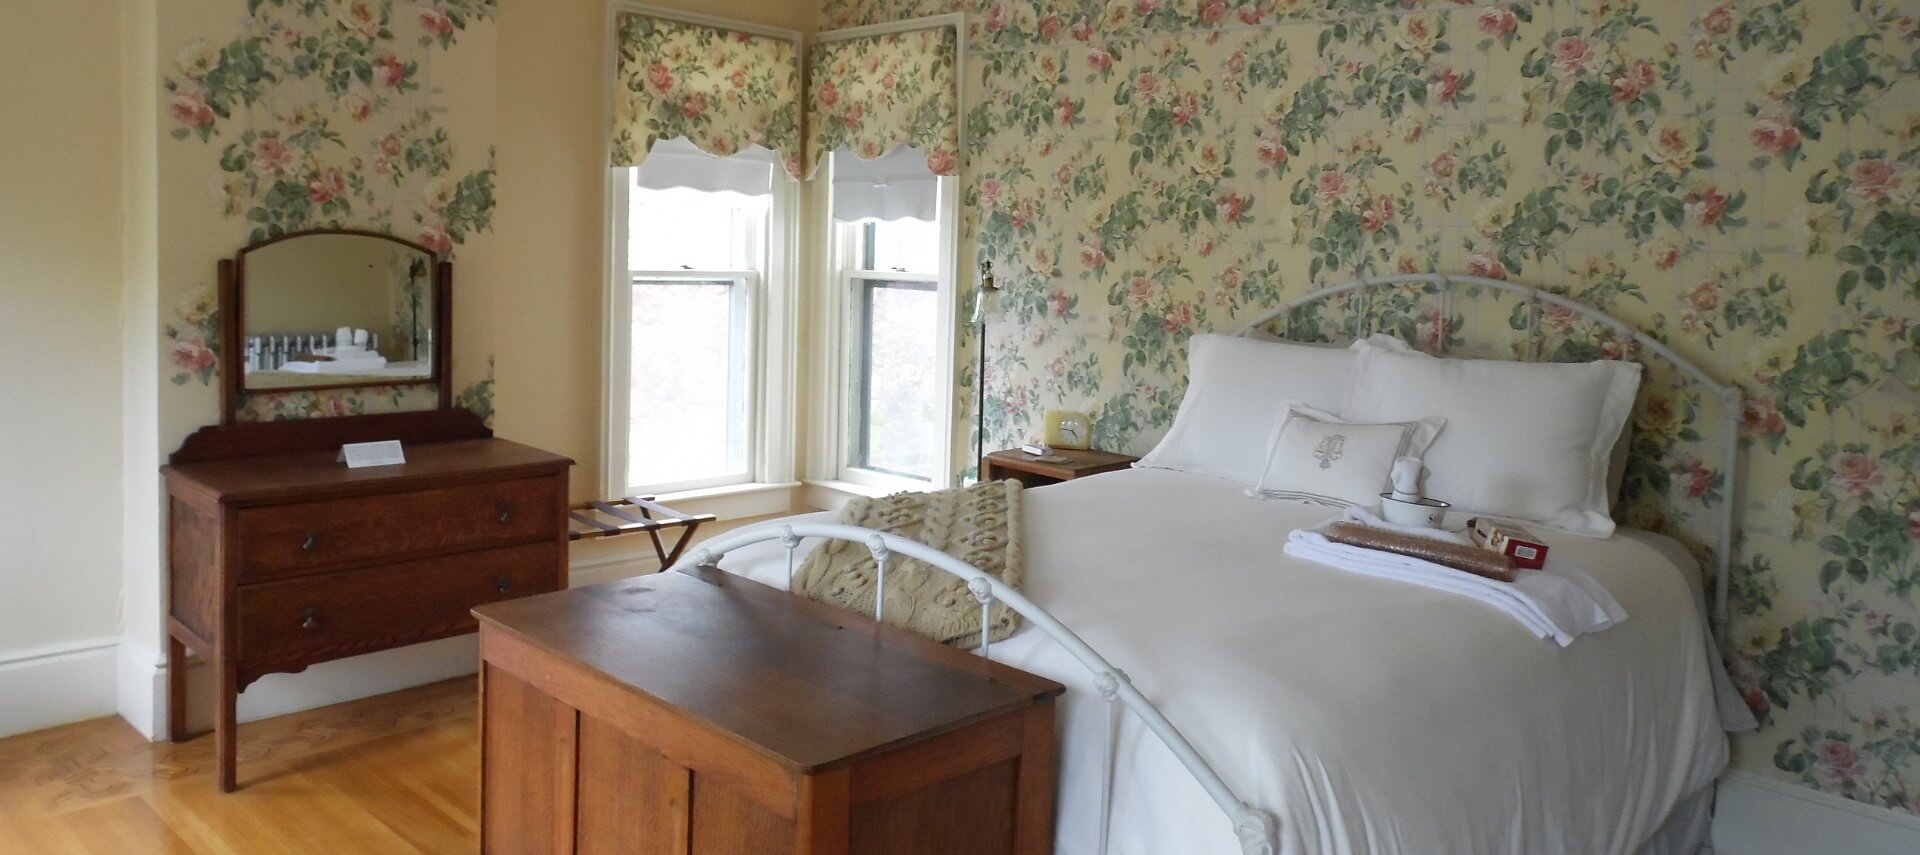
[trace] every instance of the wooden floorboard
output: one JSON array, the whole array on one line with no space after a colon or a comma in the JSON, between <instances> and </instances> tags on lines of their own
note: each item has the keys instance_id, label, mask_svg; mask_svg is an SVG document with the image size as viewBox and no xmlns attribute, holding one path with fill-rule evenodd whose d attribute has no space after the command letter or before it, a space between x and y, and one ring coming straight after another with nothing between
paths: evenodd
<instances>
[{"instance_id":1,"label":"wooden floorboard","mask_svg":"<svg viewBox=\"0 0 1920 855\"><path fill-rule=\"evenodd\" d=\"M241 726L241 792L225 795L218 793L210 734L181 744L150 743L118 718L102 719L0 740L0 853L71 853L233 855L261 853L436 853L470 853L477 850L478 724L475 681L460 679Z\"/></svg>"}]
</instances>

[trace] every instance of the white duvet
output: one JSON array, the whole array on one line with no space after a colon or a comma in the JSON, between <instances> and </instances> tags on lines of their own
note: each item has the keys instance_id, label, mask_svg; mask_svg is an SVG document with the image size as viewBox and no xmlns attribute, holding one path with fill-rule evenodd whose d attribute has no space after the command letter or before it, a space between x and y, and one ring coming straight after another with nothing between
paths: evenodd
<instances>
[{"instance_id":1,"label":"white duvet","mask_svg":"<svg viewBox=\"0 0 1920 855\"><path fill-rule=\"evenodd\" d=\"M1242 798L1279 816L1283 853L1632 853L1646 846L1677 806L1712 782L1727 761L1700 611L1672 543L1624 529L1608 540L1552 537L1555 557L1574 560L1612 593L1631 618L1564 648L1536 639L1525 627L1484 604L1440 592L1332 570L1282 554L1290 531L1324 522L1332 512L1306 505L1248 500L1237 483L1179 472L1139 469L1072 481L1027 493L1026 593L1131 676ZM1159 742L1129 717L1119 733L1111 851L1120 855L1229 855L1240 851L1227 819ZM992 646L993 658L1064 683L1058 851L1066 855L1097 852L1106 707L1077 663L1042 634L1028 629ZM729 554L722 567L785 588L785 550L761 543Z\"/></svg>"}]
</instances>

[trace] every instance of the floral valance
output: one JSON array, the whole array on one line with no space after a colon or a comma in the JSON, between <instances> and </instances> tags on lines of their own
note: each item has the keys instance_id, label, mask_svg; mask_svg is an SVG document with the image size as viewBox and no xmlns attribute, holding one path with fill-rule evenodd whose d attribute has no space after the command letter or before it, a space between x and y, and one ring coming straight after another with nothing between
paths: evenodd
<instances>
[{"instance_id":1,"label":"floral valance","mask_svg":"<svg viewBox=\"0 0 1920 855\"><path fill-rule=\"evenodd\" d=\"M807 163L815 170L829 153L844 147L864 159L878 158L898 148L912 146L926 150L928 166L936 176L957 173L958 123L956 67L957 35L951 26L900 33L820 42L813 47L809 67Z\"/></svg>"},{"instance_id":2,"label":"floral valance","mask_svg":"<svg viewBox=\"0 0 1920 855\"><path fill-rule=\"evenodd\" d=\"M614 167L639 166L658 140L684 137L709 154L727 157L757 143L777 153L795 178L803 174L799 118L801 85L798 47L790 41L628 13L619 18L620 37L612 159Z\"/></svg>"}]
</instances>

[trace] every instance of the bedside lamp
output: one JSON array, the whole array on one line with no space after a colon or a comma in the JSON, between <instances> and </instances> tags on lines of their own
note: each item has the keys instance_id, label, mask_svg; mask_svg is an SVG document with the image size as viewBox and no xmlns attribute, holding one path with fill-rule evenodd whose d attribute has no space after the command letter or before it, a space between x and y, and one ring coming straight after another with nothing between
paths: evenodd
<instances>
[{"instance_id":1,"label":"bedside lamp","mask_svg":"<svg viewBox=\"0 0 1920 855\"><path fill-rule=\"evenodd\" d=\"M998 310L999 287L993 274L992 261L983 261L981 265L981 278L976 294L972 322L977 331L978 366L976 374L977 393L976 404L976 481L982 476L985 450L984 415L986 403L985 391L986 337L989 316Z\"/></svg>"}]
</instances>

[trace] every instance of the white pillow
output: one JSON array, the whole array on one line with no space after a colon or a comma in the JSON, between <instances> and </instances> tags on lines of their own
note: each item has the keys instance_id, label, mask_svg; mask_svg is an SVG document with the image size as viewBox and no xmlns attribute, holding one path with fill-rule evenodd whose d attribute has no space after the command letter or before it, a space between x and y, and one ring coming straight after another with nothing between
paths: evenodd
<instances>
[{"instance_id":1,"label":"white pillow","mask_svg":"<svg viewBox=\"0 0 1920 855\"><path fill-rule=\"evenodd\" d=\"M1356 379L1342 415L1358 421L1400 421L1436 415L1446 419L1448 428L1426 454L1428 496L1453 503L1457 510L1535 522L1569 533L1605 538L1615 529L1608 508L1608 473L1612 450L1629 417L1641 377L1639 365L1625 362L1539 363L1466 359L1437 359L1362 345L1358 351Z\"/></svg>"},{"instance_id":2,"label":"white pillow","mask_svg":"<svg viewBox=\"0 0 1920 855\"><path fill-rule=\"evenodd\" d=\"M1357 354L1355 350L1299 343L1266 341L1215 334L1199 334L1190 339L1188 388L1167 434L1136 466L1179 470L1231 479L1250 485L1257 483L1265 466L1267 446L1284 405L1290 398L1321 410L1337 410L1347 396Z\"/></svg>"},{"instance_id":3,"label":"white pillow","mask_svg":"<svg viewBox=\"0 0 1920 855\"><path fill-rule=\"evenodd\" d=\"M1296 402L1288 402L1270 445L1268 460L1260 481L1248 495L1264 498L1287 499L1335 507L1378 507L1380 494L1388 489L1394 460L1404 456L1421 458L1444 426L1444 419L1431 418L1402 422L1380 423L1354 423Z\"/></svg>"}]
</instances>

